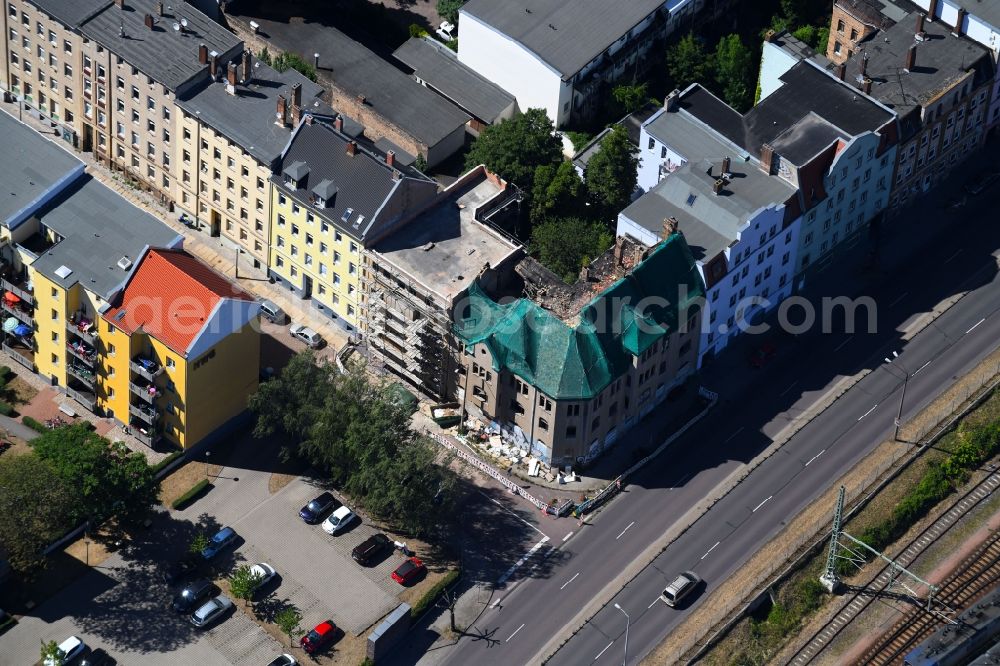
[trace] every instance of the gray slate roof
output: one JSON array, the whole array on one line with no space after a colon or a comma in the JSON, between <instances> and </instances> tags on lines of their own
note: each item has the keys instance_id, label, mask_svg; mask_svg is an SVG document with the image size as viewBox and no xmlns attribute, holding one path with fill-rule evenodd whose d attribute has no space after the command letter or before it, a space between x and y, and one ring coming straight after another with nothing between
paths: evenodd
<instances>
[{"instance_id":1,"label":"gray slate roof","mask_svg":"<svg viewBox=\"0 0 1000 666\"><path fill-rule=\"evenodd\" d=\"M278 95L284 95L290 106L292 84L299 83L302 87L303 113L329 116L335 113L321 97L325 92L323 88L291 68L280 74L262 62L254 60L253 77L249 85L237 84L235 96L227 93L225 82L206 82L177 102L179 106L240 146L262 163L270 165L280 156L291 136L291 128L275 125L275 118Z\"/></svg>"},{"instance_id":2,"label":"gray slate roof","mask_svg":"<svg viewBox=\"0 0 1000 666\"><path fill-rule=\"evenodd\" d=\"M482 22L523 45L560 73L563 79L572 77L591 61L645 18L665 4L663 0L627 0L620 2L604 0L469 0L459 12L474 16Z\"/></svg>"},{"instance_id":3,"label":"gray slate roof","mask_svg":"<svg viewBox=\"0 0 1000 666\"><path fill-rule=\"evenodd\" d=\"M493 123L505 111L515 103L515 97L459 61L454 51L430 37L421 38L415 37L408 40L394 52L393 56L414 71L414 76L423 81L475 117L487 123Z\"/></svg>"},{"instance_id":4,"label":"gray slate roof","mask_svg":"<svg viewBox=\"0 0 1000 666\"><path fill-rule=\"evenodd\" d=\"M181 239L177 233L158 219L134 206L122 197L89 176L84 176L38 213L42 223L64 238L41 254L32 264L33 268L65 288L78 283L107 300L125 281L129 272L117 265L119 260L126 256L134 265L145 247L164 247L176 245ZM55 272L64 265L73 272L61 279Z\"/></svg>"},{"instance_id":5,"label":"gray slate roof","mask_svg":"<svg viewBox=\"0 0 1000 666\"><path fill-rule=\"evenodd\" d=\"M310 208L352 236L364 239L370 234L377 234L381 229L381 225L393 223L398 213L415 207L432 198L437 192L436 182L411 168L397 164L396 169L386 165L384 155L374 153L363 144L358 144L354 156L346 154L349 137L322 122L316 121L311 124L301 124L278 167L280 173L289 165L302 161L308 168L308 174L297 190L288 189L279 175L271 178L282 192ZM319 210L309 202L311 190L327 179L337 188L336 198L325 208ZM349 220L344 220L347 209L352 210ZM399 178L394 177L394 173L402 174Z\"/></svg>"},{"instance_id":6,"label":"gray slate roof","mask_svg":"<svg viewBox=\"0 0 1000 666\"><path fill-rule=\"evenodd\" d=\"M199 45L204 42L210 51L215 51L221 56L239 46L241 40L189 4L180 0L164 3L164 16L157 18L152 31L144 25L144 15L156 13L154 0L126 0L126 9L121 10L113 3L79 27L83 35L103 45L143 73L173 91L209 67L199 63ZM172 25L182 19L189 21L184 35L174 31ZM125 36L121 36L122 24Z\"/></svg>"},{"instance_id":7,"label":"gray slate roof","mask_svg":"<svg viewBox=\"0 0 1000 666\"><path fill-rule=\"evenodd\" d=\"M112 3L112 0L28 0L34 5L57 20L70 27L75 27L88 18Z\"/></svg>"},{"instance_id":8,"label":"gray slate roof","mask_svg":"<svg viewBox=\"0 0 1000 666\"><path fill-rule=\"evenodd\" d=\"M678 153L689 160L700 158L717 159L727 156L734 158L741 157L745 154L745 150L728 142L720 135L710 130L683 109L667 110L663 107L644 126L650 136L668 145Z\"/></svg>"},{"instance_id":9,"label":"gray slate roof","mask_svg":"<svg viewBox=\"0 0 1000 666\"><path fill-rule=\"evenodd\" d=\"M33 130L5 113L0 113L0 152L4 157L4 164L0 171L0 224L7 226L15 218L18 223L35 206L43 195L54 188L60 180L70 177L72 173L82 174L84 165L80 160L58 145L40 136Z\"/></svg>"},{"instance_id":10,"label":"gray slate roof","mask_svg":"<svg viewBox=\"0 0 1000 666\"><path fill-rule=\"evenodd\" d=\"M732 180L719 195L713 193L713 184L721 173L721 162L698 159L690 162L667 177L623 211L622 215L661 236L664 218L675 217L696 260L709 261L736 240L739 229L759 208L787 202L797 192L794 187L779 177L766 175L755 165L734 159L731 164Z\"/></svg>"}]
</instances>

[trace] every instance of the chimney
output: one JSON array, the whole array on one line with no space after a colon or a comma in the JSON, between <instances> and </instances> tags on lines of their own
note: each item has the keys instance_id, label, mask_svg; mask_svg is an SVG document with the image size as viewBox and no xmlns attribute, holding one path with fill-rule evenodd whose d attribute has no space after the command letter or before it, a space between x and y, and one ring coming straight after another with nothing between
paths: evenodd
<instances>
[{"instance_id":1,"label":"chimney","mask_svg":"<svg viewBox=\"0 0 1000 666\"><path fill-rule=\"evenodd\" d=\"M116 6L120 9L125 9L124 0L115 0L115 2Z\"/></svg>"},{"instance_id":2,"label":"chimney","mask_svg":"<svg viewBox=\"0 0 1000 666\"><path fill-rule=\"evenodd\" d=\"M924 26L925 16L918 13L917 18L916 16L915 34L919 35L924 32Z\"/></svg>"},{"instance_id":3,"label":"chimney","mask_svg":"<svg viewBox=\"0 0 1000 666\"><path fill-rule=\"evenodd\" d=\"M229 85L235 88L237 81L237 73L238 69L236 64L234 62L230 62L227 67L227 81Z\"/></svg>"},{"instance_id":4,"label":"chimney","mask_svg":"<svg viewBox=\"0 0 1000 666\"><path fill-rule=\"evenodd\" d=\"M295 83L291 89L291 102L293 107L297 106L301 106L301 83Z\"/></svg>"},{"instance_id":5,"label":"chimney","mask_svg":"<svg viewBox=\"0 0 1000 666\"><path fill-rule=\"evenodd\" d=\"M581 268L579 275L578 281L582 283L586 283L591 281L591 269L589 265L588 265Z\"/></svg>"},{"instance_id":6,"label":"chimney","mask_svg":"<svg viewBox=\"0 0 1000 666\"><path fill-rule=\"evenodd\" d=\"M385 160L386 164L390 167L394 167L395 155L394 151L390 150L386 152Z\"/></svg>"},{"instance_id":7,"label":"chimney","mask_svg":"<svg viewBox=\"0 0 1000 666\"><path fill-rule=\"evenodd\" d=\"M156 12L156 16L161 17L163 16L163 4L161 1L157 1L155 5Z\"/></svg>"},{"instance_id":8,"label":"chimney","mask_svg":"<svg viewBox=\"0 0 1000 666\"><path fill-rule=\"evenodd\" d=\"M346 154L353 157L356 153L357 145L356 141L352 141L348 142L346 148Z\"/></svg>"},{"instance_id":9,"label":"chimney","mask_svg":"<svg viewBox=\"0 0 1000 666\"><path fill-rule=\"evenodd\" d=\"M731 173L731 159L729 156L725 156L722 161L722 168L721 170L724 177Z\"/></svg>"},{"instance_id":10,"label":"chimney","mask_svg":"<svg viewBox=\"0 0 1000 666\"><path fill-rule=\"evenodd\" d=\"M615 266L621 266L623 258L623 246L624 236L617 236L615 241L614 248L613 258Z\"/></svg>"},{"instance_id":11,"label":"chimney","mask_svg":"<svg viewBox=\"0 0 1000 666\"><path fill-rule=\"evenodd\" d=\"M963 34L963 26L964 20L966 16L966 12L963 7L958 7L956 21L954 29L954 32L959 35Z\"/></svg>"},{"instance_id":12,"label":"chimney","mask_svg":"<svg viewBox=\"0 0 1000 666\"><path fill-rule=\"evenodd\" d=\"M870 94L872 85L872 79L867 77L863 79L862 85L862 89L865 94Z\"/></svg>"},{"instance_id":13,"label":"chimney","mask_svg":"<svg viewBox=\"0 0 1000 666\"><path fill-rule=\"evenodd\" d=\"M248 85L252 78L252 52L248 50L243 53L242 60L242 81L244 85Z\"/></svg>"},{"instance_id":14,"label":"chimney","mask_svg":"<svg viewBox=\"0 0 1000 666\"><path fill-rule=\"evenodd\" d=\"M663 219L662 232L663 239L666 239L678 231L679 225L678 221L674 216Z\"/></svg>"},{"instance_id":15,"label":"chimney","mask_svg":"<svg viewBox=\"0 0 1000 666\"><path fill-rule=\"evenodd\" d=\"M904 66L904 70L908 72L912 71L915 65L915 61L917 48L917 44L912 44L907 50L905 62Z\"/></svg>"},{"instance_id":16,"label":"chimney","mask_svg":"<svg viewBox=\"0 0 1000 666\"><path fill-rule=\"evenodd\" d=\"M776 36L776 31L769 29L764 36L764 41L769 43L773 42Z\"/></svg>"},{"instance_id":17,"label":"chimney","mask_svg":"<svg viewBox=\"0 0 1000 666\"><path fill-rule=\"evenodd\" d=\"M212 79L216 81L218 74L218 54L213 51L210 55L210 74Z\"/></svg>"},{"instance_id":18,"label":"chimney","mask_svg":"<svg viewBox=\"0 0 1000 666\"><path fill-rule=\"evenodd\" d=\"M154 19L152 15L146 14L144 17L144 24L148 29L152 30L154 25Z\"/></svg>"},{"instance_id":19,"label":"chimney","mask_svg":"<svg viewBox=\"0 0 1000 666\"><path fill-rule=\"evenodd\" d=\"M284 127L286 123L286 116L287 112L286 99L282 94L277 97L276 122L277 125Z\"/></svg>"},{"instance_id":20,"label":"chimney","mask_svg":"<svg viewBox=\"0 0 1000 666\"><path fill-rule=\"evenodd\" d=\"M846 63L838 63L835 68L835 75L839 80L844 81L846 72Z\"/></svg>"},{"instance_id":21,"label":"chimney","mask_svg":"<svg viewBox=\"0 0 1000 666\"><path fill-rule=\"evenodd\" d=\"M765 173L770 174L772 173L772 167L774 152L773 148L769 144L764 144L761 148L760 163L760 167Z\"/></svg>"},{"instance_id":22,"label":"chimney","mask_svg":"<svg viewBox=\"0 0 1000 666\"><path fill-rule=\"evenodd\" d=\"M357 94L356 99L357 103L361 106L365 105L367 101L366 96L362 94Z\"/></svg>"},{"instance_id":23,"label":"chimney","mask_svg":"<svg viewBox=\"0 0 1000 666\"><path fill-rule=\"evenodd\" d=\"M869 58L867 52L863 52L861 60L860 73L863 77L867 75L867 65Z\"/></svg>"},{"instance_id":24,"label":"chimney","mask_svg":"<svg viewBox=\"0 0 1000 666\"><path fill-rule=\"evenodd\" d=\"M305 116L304 123L307 125L311 126L313 123L313 115L311 114L306 114Z\"/></svg>"},{"instance_id":25,"label":"chimney","mask_svg":"<svg viewBox=\"0 0 1000 666\"><path fill-rule=\"evenodd\" d=\"M300 106L293 104L291 107L291 123L292 127L297 127L301 119L301 115L302 111Z\"/></svg>"},{"instance_id":26,"label":"chimney","mask_svg":"<svg viewBox=\"0 0 1000 666\"><path fill-rule=\"evenodd\" d=\"M208 50L207 45L203 43L199 45L199 62L204 65L208 63Z\"/></svg>"},{"instance_id":27,"label":"chimney","mask_svg":"<svg viewBox=\"0 0 1000 666\"><path fill-rule=\"evenodd\" d=\"M338 114L334 120L334 127L337 132L343 132L343 118Z\"/></svg>"},{"instance_id":28,"label":"chimney","mask_svg":"<svg viewBox=\"0 0 1000 666\"><path fill-rule=\"evenodd\" d=\"M713 192L717 195L721 193L727 183L727 181L723 178L719 178L714 181L713 186Z\"/></svg>"},{"instance_id":29,"label":"chimney","mask_svg":"<svg viewBox=\"0 0 1000 666\"><path fill-rule=\"evenodd\" d=\"M668 112L676 111L678 101L679 101L680 89L674 89L666 97L664 102L664 106Z\"/></svg>"},{"instance_id":30,"label":"chimney","mask_svg":"<svg viewBox=\"0 0 1000 666\"><path fill-rule=\"evenodd\" d=\"M932 21L936 18L937 10L938 0L930 0L927 14L928 20Z\"/></svg>"}]
</instances>

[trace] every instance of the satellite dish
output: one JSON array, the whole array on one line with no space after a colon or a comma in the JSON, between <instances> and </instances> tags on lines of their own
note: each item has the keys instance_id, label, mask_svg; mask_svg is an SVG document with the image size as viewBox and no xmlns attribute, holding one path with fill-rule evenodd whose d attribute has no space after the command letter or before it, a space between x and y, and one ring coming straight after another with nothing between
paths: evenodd
<instances>
[{"instance_id":1,"label":"satellite dish","mask_svg":"<svg viewBox=\"0 0 1000 666\"><path fill-rule=\"evenodd\" d=\"M179 23L174 22L172 25L174 31L180 31L180 27L181 27Z\"/></svg>"},{"instance_id":2,"label":"satellite dish","mask_svg":"<svg viewBox=\"0 0 1000 666\"><path fill-rule=\"evenodd\" d=\"M865 77L859 74L855 78L856 82L860 84L861 83L863 83Z\"/></svg>"},{"instance_id":3,"label":"satellite dish","mask_svg":"<svg viewBox=\"0 0 1000 666\"><path fill-rule=\"evenodd\" d=\"M187 28L188 24L188 22L186 18L182 18L180 22L183 27L186 28Z\"/></svg>"}]
</instances>

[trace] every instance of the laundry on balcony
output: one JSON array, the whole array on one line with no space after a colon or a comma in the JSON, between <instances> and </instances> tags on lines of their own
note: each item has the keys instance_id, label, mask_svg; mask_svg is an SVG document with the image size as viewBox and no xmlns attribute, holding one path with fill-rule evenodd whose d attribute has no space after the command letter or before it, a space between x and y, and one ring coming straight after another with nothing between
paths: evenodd
<instances>
[{"instance_id":1,"label":"laundry on balcony","mask_svg":"<svg viewBox=\"0 0 1000 666\"><path fill-rule=\"evenodd\" d=\"M72 350L77 354L89 360L93 360L96 356L96 352L94 348L82 342L76 343L70 341L69 345Z\"/></svg>"},{"instance_id":2,"label":"laundry on balcony","mask_svg":"<svg viewBox=\"0 0 1000 666\"><path fill-rule=\"evenodd\" d=\"M4 321L2 329L6 333L13 333L14 331L21 323L19 320L14 317L10 317Z\"/></svg>"},{"instance_id":3,"label":"laundry on balcony","mask_svg":"<svg viewBox=\"0 0 1000 666\"><path fill-rule=\"evenodd\" d=\"M94 328L94 322L81 315L71 315L70 323L74 325L80 333L88 333Z\"/></svg>"},{"instance_id":4,"label":"laundry on balcony","mask_svg":"<svg viewBox=\"0 0 1000 666\"><path fill-rule=\"evenodd\" d=\"M21 302L21 298L15 294L9 291L5 291L3 295L3 300L9 305L15 305Z\"/></svg>"},{"instance_id":5,"label":"laundry on balcony","mask_svg":"<svg viewBox=\"0 0 1000 666\"><path fill-rule=\"evenodd\" d=\"M82 378L92 382L95 378L94 372L80 363L75 362L70 366L73 373Z\"/></svg>"},{"instance_id":6,"label":"laundry on balcony","mask_svg":"<svg viewBox=\"0 0 1000 666\"><path fill-rule=\"evenodd\" d=\"M143 357L136 357L135 362L142 366L142 368L151 373L155 372L159 366L154 361L142 358Z\"/></svg>"},{"instance_id":7,"label":"laundry on balcony","mask_svg":"<svg viewBox=\"0 0 1000 666\"><path fill-rule=\"evenodd\" d=\"M32 334L32 330L30 326L22 323L19 323L13 328L12 333L16 336L22 338L26 338Z\"/></svg>"}]
</instances>

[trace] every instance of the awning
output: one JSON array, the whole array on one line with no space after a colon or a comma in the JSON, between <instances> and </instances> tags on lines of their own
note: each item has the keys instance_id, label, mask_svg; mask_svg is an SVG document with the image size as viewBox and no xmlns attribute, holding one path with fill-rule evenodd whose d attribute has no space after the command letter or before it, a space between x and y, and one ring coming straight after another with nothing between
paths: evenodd
<instances>
[{"instance_id":1,"label":"awning","mask_svg":"<svg viewBox=\"0 0 1000 666\"><path fill-rule=\"evenodd\" d=\"M13 317L9 317L8 319L4 321L2 328L5 333L9 333L13 332L16 327L20 324L19 320Z\"/></svg>"}]
</instances>

